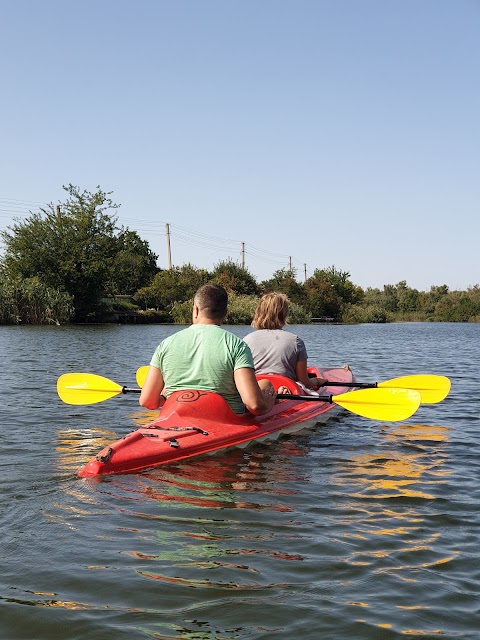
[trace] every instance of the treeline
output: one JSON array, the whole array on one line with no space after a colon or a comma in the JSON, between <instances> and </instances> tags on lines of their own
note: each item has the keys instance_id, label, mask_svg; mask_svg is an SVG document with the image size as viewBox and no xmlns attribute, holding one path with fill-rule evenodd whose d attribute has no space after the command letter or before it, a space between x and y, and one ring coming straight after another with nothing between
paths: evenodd
<instances>
[{"instance_id":1,"label":"treeline","mask_svg":"<svg viewBox=\"0 0 480 640\"><path fill-rule=\"evenodd\" d=\"M144 309L144 313L163 314L162 321L185 323L190 321L193 294L200 284L211 281L221 284L230 292L230 310L227 321L232 324L250 324L259 296L267 291L279 291L287 294L291 302L289 323L306 323L314 320L344 323L381 323L405 321L480 322L480 286L474 286L465 291L450 291L446 285L432 286L429 292L421 292L408 286L405 280L395 285L385 285L383 289L369 288L364 290L351 282L349 273L338 269L334 266L315 270L313 276L302 285L297 281L295 272L285 269L275 272L271 279L259 283L245 270L231 262L222 262L210 273L187 265L157 274L150 285L138 291L133 298Z\"/></svg>"},{"instance_id":2,"label":"treeline","mask_svg":"<svg viewBox=\"0 0 480 640\"><path fill-rule=\"evenodd\" d=\"M258 282L251 273L231 260L220 262L210 271L188 264L168 270L159 269L156 264L158 258L136 232L117 225L115 211L118 207L99 186L94 194L69 184L64 188L69 198L59 206L50 205L0 232L5 248L0 264L0 324L26 324L104 322L121 319L138 322L190 323L192 298L197 288L208 281L222 284L230 293L228 324L250 324L259 297L266 291L282 291L291 299L289 323L306 323L314 319L345 323L380 323L402 321L480 322L480 289L477 285L465 291L450 291L446 285L432 286L429 293L410 288L405 281L378 289L363 289L352 282L349 273L335 267L319 268L303 284L297 281L295 270L283 269L276 271L269 280Z\"/></svg>"}]
</instances>

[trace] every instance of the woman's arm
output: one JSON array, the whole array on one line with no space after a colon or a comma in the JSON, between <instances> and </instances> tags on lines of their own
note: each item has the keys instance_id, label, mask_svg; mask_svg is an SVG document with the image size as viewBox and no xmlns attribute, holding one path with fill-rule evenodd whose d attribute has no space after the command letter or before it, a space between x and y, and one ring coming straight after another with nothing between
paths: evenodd
<instances>
[{"instance_id":1,"label":"woman's arm","mask_svg":"<svg viewBox=\"0 0 480 640\"><path fill-rule=\"evenodd\" d=\"M296 364L296 379L301 383L307 388L316 390L327 382L324 378L313 377L309 378L307 367L307 360L299 360Z\"/></svg>"}]
</instances>

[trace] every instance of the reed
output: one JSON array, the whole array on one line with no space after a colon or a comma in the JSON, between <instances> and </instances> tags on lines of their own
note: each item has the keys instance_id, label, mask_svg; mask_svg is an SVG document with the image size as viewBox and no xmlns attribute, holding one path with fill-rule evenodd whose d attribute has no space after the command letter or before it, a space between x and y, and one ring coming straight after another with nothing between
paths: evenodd
<instances>
[{"instance_id":1,"label":"reed","mask_svg":"<svg viewBox=\"0 0 480 640\"><path fill-rule=\"evenodd\" d=\"M60 324L69 322L74 312L73 298L68 294L47 286L41 282L37 276L23 280L16 278L3 278L0 284L0 324L8 325L13 324Z\"/></svg>"}]
</instances>

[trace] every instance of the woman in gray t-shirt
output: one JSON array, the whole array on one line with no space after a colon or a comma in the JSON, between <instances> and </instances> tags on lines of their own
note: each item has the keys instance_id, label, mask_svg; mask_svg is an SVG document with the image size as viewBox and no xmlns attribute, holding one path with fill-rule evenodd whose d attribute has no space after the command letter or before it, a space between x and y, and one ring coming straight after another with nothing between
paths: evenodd
<instances>
[{"instance_id":1,"label":"woman in gray t-shirt","mask_svg":"<svg viewBox=\"0 0 480 640\"><path fill-rule=\"evenodd\" d=\"M307 351L303 340L294 334L283 330L286 323L288 312L288 297L282 293L273 292L263 295L256 309L252 325L256 330L243 338L252 351L256 374L276 373L287 377L302 384L308 389L317 389L326 382L323 378L309 378L307 370Z\"/></svg>"}]
</instances>

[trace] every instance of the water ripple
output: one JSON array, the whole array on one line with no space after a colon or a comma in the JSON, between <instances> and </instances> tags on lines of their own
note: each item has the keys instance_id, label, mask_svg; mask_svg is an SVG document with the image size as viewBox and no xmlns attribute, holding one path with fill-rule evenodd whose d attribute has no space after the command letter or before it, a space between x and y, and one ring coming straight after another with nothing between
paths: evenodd
<instances>
[{"instance_id":1,"label":"water ripple","mask_svg":"<svg viewBox=\"0 0 480 640\"><path fill-rule=\"evenodd\" d=\"M452 377L452 393L441 405L422 406L414 417L402 424L383 424L345 413L308 433L293 435L271 443L128 475L98 479L79 479L75 471L107 443L135 428L149 416L128 396L90 407L65 407L53 396L56 376L72 369L87 370L130 384L124 372L146 362L165 327L109 327L0 329L0 349L15 368L5 372L6 401L0 408L2 423L11 427L2 431L1 482L2 578L0 582L0 637L10 640L141 638L192 640L279 640L301 637L305 640L396 640L400 638L477 640L480 627L478 541L480 522L479 448L480 392L475 376L480 355L480 326L406 324L390 326L300 327L313 362L349 362L364 381L430 371ZM18 370L28 371L29 409L12 383ZM25 356L39 353L34 363ZM53 393L45 395L47 380Z\"/></svg>"}]
</instances>

